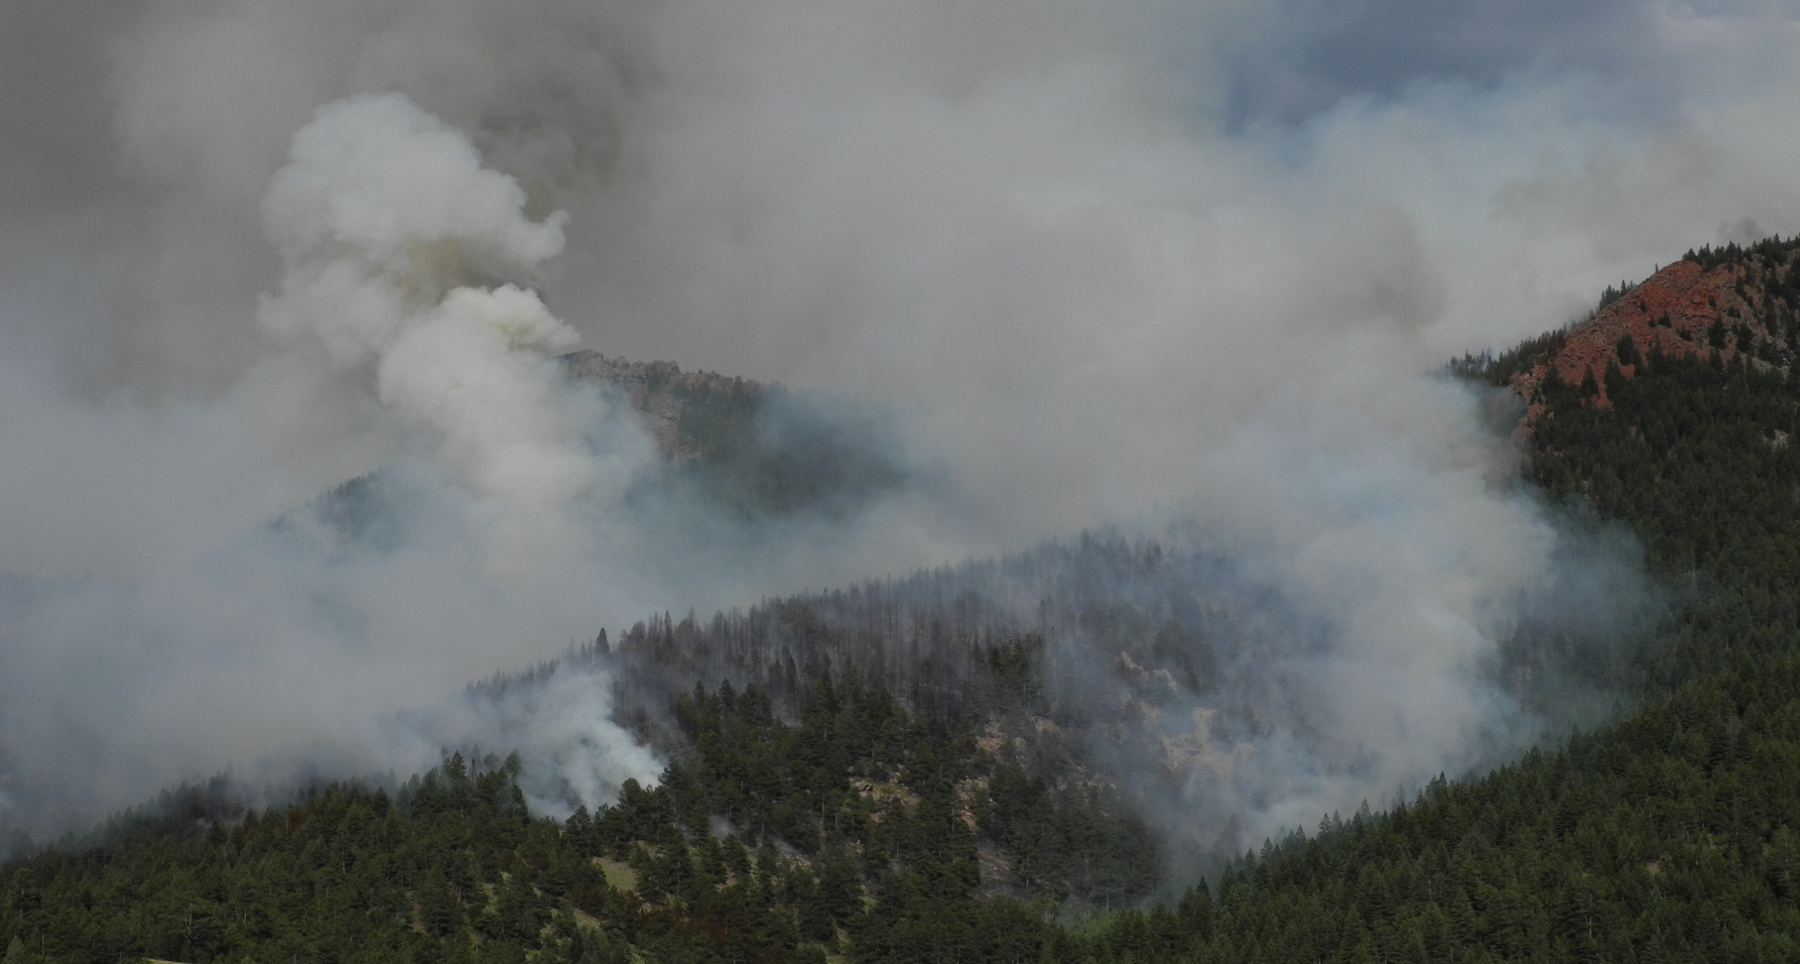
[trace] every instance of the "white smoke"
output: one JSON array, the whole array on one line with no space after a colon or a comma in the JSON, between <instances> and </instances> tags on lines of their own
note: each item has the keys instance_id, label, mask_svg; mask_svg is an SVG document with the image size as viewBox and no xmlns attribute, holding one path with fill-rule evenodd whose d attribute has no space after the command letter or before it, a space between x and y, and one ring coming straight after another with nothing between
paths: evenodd
<instances>
[{"instance_id":1,"label":"white smoke","mask_svg":"<svg viewBox=\"0 0 1800 964\"><path fill-rule=\"evenodd\" d=\"M1611 15L1672 80L1653 103L1632 99L1632 84L1522 56L1474 82L1433 76L1263 100L1321 105L1295 119L1228 116L1236 62L1300 59L1317 26L1308 5L1124 4L657 0L643 5L541 0L211 0L96 10L89 0L24 0L0 11L0 74L12 82L0 179L0 571L30 578L46 596L0 624L0 764L37 782L4 790L22 807L102 808L233 759L325 760L338 770L419 764L431 740L393 747L382 713L429 705L467 679L548 655L604 624L906 570L1159 511L1201 521L1209 537L1334 628L1333 650L1278 661L1257 701L1286 708L1293 753L1267 742L1265 789L1221 804L1280 822L1516 745L1534 732L1481 676L1521 597L1552 580L1556 534L1502 483L1509 456L1483 434L1473 398L1419 374L1444 359L1560 325L1612 284L1751 219L1771 232L1800 230L1795 19L1785 10L1702 12L1620 3ZM565 391L545 356L573 343L572 329L601 351L845 391L892 406L928 483L844 525L809 523L757 533L776 548L717 543L713 518L678 505L650 524L617 510L651 451L639 432L587 433L612 416L598 398ZM378 468L414 493L427 522L388 556L297 562L243 543L243 534L345 479ZM643 769L594 704L587 720L597 771Z\"/></svg>"},{"instance_id":2,"label":"white smoke","mask_svg":"<svg viewBox=\"0 0 1800 964\"><path fill-rule=\"evenodd\" d=\"M550 355L575 347L580 335L549 312L536 293L508 284L490 288L468 286L477 279L534 275L563 249L563 211L534 223L524 215L525 193L511 177L483 168L469 140L397 94L329 103L295 136L288 163L276 174L264 206L270 238L282 255L285 271L278 293L263 300L257 318L278 337L316 336L339 366L351 367L375 357L379 400L409 425L429 430L441 440L439 452L470 493L491 537L494 571L518 580L546 561L568 564L577 554L578 527L568 510L605 480L619 490L630 481L630 466L616 466L610 477L581 444L582 429L558 397L561 380Z\"/></svg>"},{"instance_id":3,"label":"white smoke","mask_svg":"<svg viewBox=\"0 0 1800 964\"><path fill-rule=\"evenodd\" d=\"M655 462L652 442L596 393L569 387L554 356L580 340L529 288L563 248L563 213L528 219L525 193L511 177L485 168L468 139L396 93L329 103L295 134L287 162L274 173L261 211L284 273L254 314L265 338L261 356L225 402L184 413L179 431L150 422L109 432L110 458L129 460L176 436L197 446L154 456L165 477L139 476L153 491L184 491L217 460L286 474L245 443L259 435L303 439L335 398L356 400L336 435L407 498L421 529L385 552L316 558L264 530L277 514L320 492L319 483L280 484L260 507L214 503L218 519L185 539L164 542L155 563L101 572L113 580L26 581L0 618L0 774L34 803L16 819L37 834L76 824L140 797L147 788L233 764L243 780L286 781L297 766L335 773L413 772L435 763L440 747L505 741L529 755L532 778L592 806L604 802L625 778L654 781L661 764L609 720L611 674L600 664L531 698L558 746L523 729L517 708L502 700L471 707L447 696L472 677L551 654L570 638L587 636L605 615L635 611L644 585L613 568L609 533L626 538L630 528L613 515L626 488ZM62 705L32 697L45 686L67 693L107 691L108 698ZM423 713L437 725L425 731L394 712ZM189 685L209 694L198 702L180 694ZM178 517L205 520L207 512L181 508ZM95 436L76 420L72 439Z\"/></svg>"},{"instance_id":4,"label":"white smoke","mask_svg":"<svg viewBox=\"0 0 1800 964\"><path fill-rule=\"evenodd\" d=\"M566 817L578 804L592 809L616 800L619 786L628 778L654 786L666 764L659 755L644 747L612 719L615 703L613 676L604 667L586 660L560 663L545 677L504 687L497 693L470 694L470 698L438 708L407 723L425 746L492 746L519 753L523 765L519 781L534 812Z\"/></svg>"}]
</instances>

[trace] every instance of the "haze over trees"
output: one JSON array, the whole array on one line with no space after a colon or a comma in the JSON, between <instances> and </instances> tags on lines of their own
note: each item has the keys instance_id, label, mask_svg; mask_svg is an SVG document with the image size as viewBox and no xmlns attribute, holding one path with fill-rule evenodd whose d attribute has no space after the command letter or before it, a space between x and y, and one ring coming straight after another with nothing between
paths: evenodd
<instances>
[{"instance_id":1,"label":"haze over trees","mask_svg":"<svg viewBox=\"0 0 1800 964\"><path fill-rule=\"evenodd\" d=\"M1796 349L1800 245L1775 242L1700 252L1644 284L1613 291L1583 324L1458 367L1460 375L1524 393L1528 479L1578 519L1629 523L1674 604L1652 642L1599 660L1558 662L1628 686L1637 707L1622 720L1546 744L1483 775L1449 774L1404 797L1288 830L1242 852L1180 855L1144 807L1156 791L1120 781L1089 745L1057 734L1129 730L1116 722L1058 716L1098 702L1062 699L1104 656L1123 707L1213 692L1231 671L1231 653L1306 629L1204 552L1099 533L1011 558L846 590L792 597L706 620L657 616L567 658L619 666L622 717L672 759L654 788L628 782L615 803L557 820L531 816L518 783L519 761L471 749L395 786L334 783L267 810L246 810L227 782L181 787L101 828L9 863L0 879L0 938L10 964L157 958L209 961L924 961L1778 961L1800 956L1800 635L1795 433L1800 430L1800 391L1789 378ZM1551 632L1512 654L1522 677L1580 642ZM1664 319L1656 300L1677 289L1715 312ZM483 684L487 699L536 683L547 670ZM1030 621L999 601L1020 591L1042 601ZM1138 763L1148 747L1121 736L1112 747Z\"/></svg>"}]
</instances>

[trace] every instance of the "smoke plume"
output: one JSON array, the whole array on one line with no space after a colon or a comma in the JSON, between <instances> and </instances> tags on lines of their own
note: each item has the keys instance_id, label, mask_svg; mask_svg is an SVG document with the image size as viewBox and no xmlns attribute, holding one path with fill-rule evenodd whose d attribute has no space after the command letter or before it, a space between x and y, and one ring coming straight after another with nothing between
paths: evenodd
<instances>
[{"instance_id":1,"label":"smoke plume","mask_svg":"<svg viewBox=\"0 0 1800 964\"><path fill-rule=\"evenodd\" d=\"M550 354L575 347L580 335L549 312L535 292L514 286L474 287L483 278L528 277L563 250L562 211L536 224L524 217L525 193L512 178L484 168L468 139L395 94L327 104L295 137L289 161L276 175L264 205L271 240L282 255L285 271L278 293L262 301L257 320L279 338L316 335L335 366L353 367L375 359L377 396L404 424L428 430L438 441L438 453L476 503L490 537L494 572L527 579L535 560L567 561L580 528L568 508L600 484L607 468L583 449L576 414L557 407L561 377ZM631 466L614 466L610 480L617 491L630 480Z\"/></svg>"},{"instance_id":2,"label":"smoke plume","mask_svg":"<svg viewBox=\"0 0 1800 964\"><path fill-rule=\"evenodd\" d=\"M1515 453L1484 428L1479 398L1428 373L1444 358L1552 328L1587 309L1599 289L1727 234L1800 230L1800 178L1791 165L1797 21L1786 5L1596 2L1562 15L1438 3L1427 16L1321 17L1311 4L715 2L145 0L107 7L25 0L0 13L0 123L0 517L0 807L40 836L228 763L240 774L407 772L452 743L515 744L539 762L543 787L592 804L657 762L608 720L605 678L555 677L536 709L459 709L453 695L466 680L542 659L657 610L709 609L1003 551L1099 525L1172 518L1320 631L1245 664L1238 698L1292 724L1232 768L1258 768L1253 796L1196 792L1185 802L1277 827L1518 748L1544 725L1493 679L1501 643L1567 573L1570 539L1508 481ZM867 398L891 411L913 484L858 512L743 525L715 507L659 493L654 445L606 394L568 383L551 358L584 347ZM390 546L302 551L267 528L332 487L372 471L406 498L407 532Z\"/></svg>"}]
</instances>

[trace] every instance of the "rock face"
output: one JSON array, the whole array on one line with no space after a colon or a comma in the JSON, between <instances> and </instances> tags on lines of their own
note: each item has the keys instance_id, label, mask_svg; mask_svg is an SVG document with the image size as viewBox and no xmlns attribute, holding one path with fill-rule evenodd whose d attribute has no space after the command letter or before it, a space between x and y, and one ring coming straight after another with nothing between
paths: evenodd
<instances>
[{"instance_id":1,"label":"rock face","mask_svg":"<svg viewBox=\"0 0 1800 964\"><path fill-rule=\"evenodd\" d=\"M664 361L634 362L583 349L560 357L571 376L622 392L656 442L663 457L679 466L705 455L708 440L697 429L693 410L704 407L710 414L723 409L753 413L767 388L763 384L708 372L683 372L676 363Z\"/></svg>"},{"instance_id":2,"label":"rock face","mask_svg":"<svg viewBox=\"0 0 1800 964\"><path fill-rule=\"evenodd\" d=\"M1563 333L1546 336L1510 367L1510 386L1531 404L1523 424L1527 430L1542 414L1544 389L1556 383L1581 387L1592 405L1609 406L1607 374L1616 364L1618 377L1630 378L1659 355L1708 357L1720 364L1787 368L1800 339L1795 310L1800 307L1800 242L1771 240L1746 248L1731 247L1694 253L1660 270L1640 284L1609 294L1590 317Z\"/></svg>"}]
</instances>

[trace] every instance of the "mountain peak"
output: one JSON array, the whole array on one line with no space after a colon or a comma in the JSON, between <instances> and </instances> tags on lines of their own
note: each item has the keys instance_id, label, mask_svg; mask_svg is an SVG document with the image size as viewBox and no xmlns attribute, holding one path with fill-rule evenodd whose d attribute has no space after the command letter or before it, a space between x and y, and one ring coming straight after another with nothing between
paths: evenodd
<instances>
[{"instance_id":1,"label":"mountain peak","mask_svg":"<svg viewBox=\"0 0 1800 964\"><path fill-rule=\"evenodd\" d=\"M1771 239L1746 248L1736 246L1692 252L1638 284L1608 290L1593 314L1563 331L1548 333L1495 360L1493 381L1510 387L1530 404L1522 426L1528 431L1546 411L1546 392L1560 386L1577 386L1591 406L1610 406L1609 379L1631 378L1658 357L1702 357L1721 365L1746 364L1760 369L1788 367L1800 340L1795 308L1800 307L1800 241Z\"/></svg>"}]
</instances>

